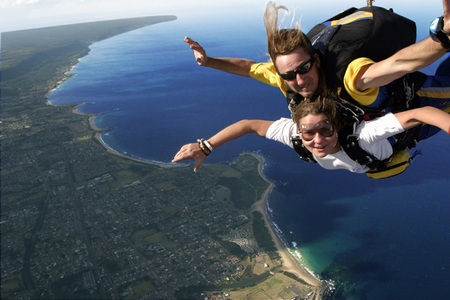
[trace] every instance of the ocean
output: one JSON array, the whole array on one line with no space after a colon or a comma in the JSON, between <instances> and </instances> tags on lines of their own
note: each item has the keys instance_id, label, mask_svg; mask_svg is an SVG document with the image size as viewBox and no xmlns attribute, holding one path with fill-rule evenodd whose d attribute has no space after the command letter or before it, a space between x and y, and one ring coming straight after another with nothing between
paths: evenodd
<instances>
[{"instance_id":1,"label":"ocean","mask_svg":"<svg viewBox=\"0 0 450 300\"><path fill-rule=\"evenodd\" d=\"M293 253L301 256L302 263L322 278L334 280L346 288L345 299L443 299L450 293L449 276L450 231L449 202L445 192L450 181L449 136L441 132L431 139L421 142L418 148L422 153L404 174L390 179L377 180L344 171L326 171L316 165L305 163L288 147L254 136L246 136L231 142L214 151L205 163L230 162L243 152L256 152L265 158L264 175L276 184L268 199L269 213L272 221L281 230L280 235ZM284 97L279 90L253 80L198 66L183 39L186 34L200 42L211 56L245 57L257 61L267 61L264 29L262 23L254 24L239 19L234 22L209 22L208 26L201 26L198 20L180 18L174 22L161 23L127 33L93 44L89 53L71 71L74 75L48 96L52 104L82 104L77 108L81 113L96 114L94 122L97 127L107 129L102 136L103 142L116 151L134 158L168 164L182 145L211 136L224 127L241 119L260 119L275 120L282 116L289 117ZM436 64L426 71L434 72Z\"/></svg>"}]
</instances>

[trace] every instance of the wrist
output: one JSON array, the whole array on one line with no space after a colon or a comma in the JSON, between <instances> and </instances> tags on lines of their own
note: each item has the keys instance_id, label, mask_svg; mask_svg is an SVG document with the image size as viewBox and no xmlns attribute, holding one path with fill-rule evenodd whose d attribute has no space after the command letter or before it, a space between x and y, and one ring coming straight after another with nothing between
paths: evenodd
<instances>
[{"instance_id":1,"label":"wrist","mask_svg":"<svg viewBox=\"0 0 450 300\"><path fill-rule=\"evenodd\" d=\"M203 141L205 145L211 153L213 151L213 149L210 143L206 140Z\"/></svg>"},{"instance_id":2,"label":"wrist","mask_svg":"<svg viewBox=\"0 0 450 300\"><path fill-rule=\"evenodd\" d=\"M210 57L206 56L204 56L202 62L201 66L210 67L209 65L211 60Z\"/></svg>"},{"instance_id":3,"label":"wrist","mask_svg":"<svg viewBox=\"0 0 450 300\"><path fill-rule=\"evenodd\" d=\"M202 138L197 140L198 146L203 153L207 156L212 152L212 148L210 144Z\"/></svg>"}]
</instances>

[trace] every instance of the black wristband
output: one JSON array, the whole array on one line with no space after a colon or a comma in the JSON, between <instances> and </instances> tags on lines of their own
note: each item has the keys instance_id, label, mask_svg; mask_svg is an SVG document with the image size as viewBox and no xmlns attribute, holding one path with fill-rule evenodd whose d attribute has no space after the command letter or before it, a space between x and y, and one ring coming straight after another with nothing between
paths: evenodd
<instances>
[{"instance_id":1,"label":"black wristband","mask_svg":"<svg viewBox=\"0 0 450 300\"><path fill-rule=\"evenodd\" d=\"M205 139L199 139L197 140L198 144L198 145L201 151L207 156L211 153L211 150L205 145L204 140Z\"/></svg>"}]
</instances>

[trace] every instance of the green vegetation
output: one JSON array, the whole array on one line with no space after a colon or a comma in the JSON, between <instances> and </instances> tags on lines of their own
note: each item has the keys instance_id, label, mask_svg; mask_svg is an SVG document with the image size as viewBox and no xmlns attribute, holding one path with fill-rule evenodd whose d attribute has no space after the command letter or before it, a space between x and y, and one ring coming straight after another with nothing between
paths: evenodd
<instances>
[{"instance_id":1,"label":"green vegetation","mask_svg":"<svg viewBox=\"0 0 450 300\"><path fill-rule=\"evenodd\" d=\"M2 60L1 105L2 115L1 188L2 228L1 236L2 248L2 299L101 299L172 298L175 294L184 299L205 291L246 288L260 284L279 274L267 257L275 257L268 233L260 214L256 214L253 230L255 236L251 236L250 207L259 200L269 185L258 173L259 160L254 156L246 153L231 164L205 166L201 173L193 175L191 167L169 168L151 165L114 155L107 151L95 137L96 132L89 127L88 116L73 113L71 106L46 106L47 94L68 77L67 73L80 57L86 55L92 42L123 32L158 22L173 20L173 16L159 17L73 25L68 27L47 28L2 34ZM234 241L249 240L252 248L257 234L259 257L264 259L258 262L236 243L216 238L230 232ZM208 282L217 286L195 286L176 292L180 288L194 284ZM272 266L268 268L262 263L266 261Z\"/></svg>"},{"instance_id":2,"label":"green vegetation","mask_svg":"<svg viewBox=\"0 0 450 300\"><path fill-rule=\"evenodd\" d=\"M93 272L82 272L70 275L59 280L54 282L52 289L54 292L54 299L98 299L100 294L96 293L92 293L92 290L89 290L85 284L85 279Z\"/></svg>"},{"instance_id":3,"label":"green vegetation","mask_svg":"<svg viewBox=\"0 0 450 300\"><path fill-rule=\"evenodd\" d=\"M259 246L267 252L272 260L277 259L281 259L278 253L275 245L266 226L261 213L256 211L253 214L253 232L256 240Z\"/></svg>"},{"instance_id":4,"label":"green vegetation","mask_svg":"<svg viewBox=\"0 0 450 300\"><path fill-rule=\"evenodd\" d=\"M266 280L271 276L270 272L267 272L260 275L254 276L252 276L248 278L242 278L238 281L234 283L227 285L219 286L219 288L223 290L228 289L242 289L254 286Z\"/></svg>"},{"instance_id":5,"label":"green vegetation","mask_svg":"<svg viewBox=\"0 0 450 300\"><path fill-rule=\"evenodd\" d=\"M180 290L174 295L178 299L196 299L200 297L201 293L209 291L246 289L247 288L252 287L263 282L272 276L269 271L265 273L257 276L253 276L249 278L242 278L238 281L234 283L225 285L215 286L191 286Z\"/></svg>"},{"instance_id":6,"label":"green vegetation","mask_svg":"<svg viewBox=\"0 0 450 300\"><path fill-rule=\"evenodd\" d=\"M134 284L134 297L128 298L131 299L139 299L146 295L150 294L151 292L156 290L156 288L155 288L150 280L146 280L148 281L139 281Z\"/></svg>"},{"instance_id":7,"label":"green vegetation","mask_svg":"<svg viewBox=\"0 0 450 300\"><path fill-rule=\"evenodd\" d=\"M227 187L231 190L231 200L236 208L241 209L249 209L256 200L256 193L253 187L246 182L244 180L232 177L221 177L218 184Z\"/></svg>"},{"instance_id":8,"label":"green vegetation","mask_svg":"<svg viewBox=\"0 0 450 300\"><path fill-rule=\"evenodd\" d=\"M79 49L101 40L136 29L157 23L175 20L176 16L152 16L146 17L94 22L51 27L2 33L2 67L11 74L24 74L36 69L36 64L39 59L47 59L56 54L68 53L67 50L72 49Z\"/></svg>"},{"instance_id":9,"label":"green vegetation","mask_svg":"<svg viewBox=\"0 0 450 300\"><path fill-rule=\"evenodd\" d=\"M72 66L76 64L79 58L88 54L90 44L128 31L165 21L175 20L176 16L159 16L155 17L148 17L96 22L18 31L1 33L1 46L2 98L23 95L23 91L41 89L45 94L52 88L57 87L59 81L63 79ZM21 103L6 103L5 106L2 100L2 110L6 108L20 116L21 111L17 105ZM39 106L42 102L27 103L34 107Z\"/></svg>"},{"instance_id":10,"label":"green vegetation","mask_svg":"<svg viewBox=\"0 0 450 300\"><path fill-rule=\"evenodd\" d=\"M148 277L143 279L129 284L123 285L122 286L118 288L120 299L140 299L146 295L150 294L151 292L156 290L156 288L151 280Z\"/></svg>"},{"instance_id":11,"label":"green vegetation","mask_svg":"<svg viewBox=\"0 0 450 300\"><path fill-rule=\"evenodd\" d=\"M257 172L254 171L259 169L259 163L258 159L254 157L254 155L246 153L248 154L241 155L233 164L233 166L242 173L241 179L246 182L251 184L251 185L255 190L257 194L256 197L257 200L261 199L264 192L269 187L269 183Z\"/></svg>"},{"instance_id":12,"label":"green vegetation","mask_svg":"<svg viewBox=\"0 0 450 300\"><path fill-rule=\"evenodd\" d=\"M247 252L243 251L240 246L239 246L235 243L224 240L217 238L216 237L216 241L227 251L232 255L236 256L237 257L242 260L246 258L248 256Z\"/></svg>"},{"instance_id":13,"label":"green vegetation","mask_svg":"<svg viewBox=\"0 0 450 300\"><path fill-rule=\"evenodd\" d=\"M23 288L23 284L19 276L15 277L15 278L8 280L5 282L2 281L2 291L3 289L5 293L9 293L11 294L22 289Z\"/></svg>"},{"instance_id":14,"label":"green vegetation","mask_svg":"<svg viewBox=\"0 0 450 300\"><path fill-rule=\"evenodd\" d=\"M111 259L107 259L102 262L101 263L102 266L107 270L112 273L116 273L116 272L120 271L120 267L117 261Z\"/></svg>"},{"instance_id":15,"label":"green vegetation","mask_svg":"<svg viewBox=\"0 0 450 300\"><path fill-rule=\"evenodd\" d=\"M150 257L167 249L171 250L177 248L178 244L170 240L166 235L166 234L156 229L156 226L153 226L145 228L133 232L130 239L138 250L147 257Z\"/></svg>"},{"instance_id":16,"label":"green vegetation","mask_svg":"<svg viewBox=\"0 0 450 300\"><path fill-rule=\"evenodd\" d=\"M284 271L283 274L303 284L307 284L306 282L301 279L296 275L286 271Z\"/></svg>"}]
</instances>

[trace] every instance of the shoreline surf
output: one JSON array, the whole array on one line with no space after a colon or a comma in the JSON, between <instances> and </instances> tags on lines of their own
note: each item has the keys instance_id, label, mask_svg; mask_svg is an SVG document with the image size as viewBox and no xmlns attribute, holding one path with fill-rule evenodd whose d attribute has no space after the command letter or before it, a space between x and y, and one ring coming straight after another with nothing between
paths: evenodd
<instances>
[{"instance_id":1,"label":"shoreline surf","mask_svg":"<svg viewBox=\"0 0 450 300\"><path fill-rule=\"evenodd\" d=\"M262 172L264 162L264 158L262 156L252 152L246 152L258 160L258 173L269 185L260 200L253 204L252 209L261 213L274 243L283 261L283 269L296 275L309 284L316 287L319 286L321 281L296 259L286 246L284 242L275 229L273 223L268 216L267 211L267 201L270 193L275 186L275 184L267 179ZM107 152L120 157L142 163L166 168L181 167L186 167L186 165L159 163L132 157L121 153L113 149L106 144L101 137L101 132L103 129L96 127L93 121L96 115L89 115L89 123L92 129L96 131L95 137L107 151Z\"/></svg>"},{"instance_id":2,"label":"shoreline surf","mask_svg":"<svg viewBox=\"0 0 450 300\"><path fill-rule=\"evenodd\" d=\"M273 241L283 261L283 270L287 271L296 275L307 283L315 287L321 286L321 281L315 274L302 264L294 254L288 248L285 242L277 231L281 231L276 228L276 224L271 220L267 210L267 204L268 198L275 185L275 184L266 178L263 173L263 169L265 158L258 154L253 152L244 152L251 155L258 160L258 173L269 185L259 200L252 205L252 210L260 212ZM77 108L85 103L76 104L72 109L73 113L84 115L89 115L88 120L90 128L95 131L94 138L105 148L107 152L122 158L150 165L158 166L163 168L186 167L187 165L180 164L162 163L136 158L130 156L119 152L107 145L103 140L101 135L106 129L100 128L95 125L94 120L96 114L88 114L78 111Z\"/></svg>"},{"instance_id":3,"label":"shoreline surf","mask_svg":"<svg viewBox=\"0 0 450 300\"><path fill-rule=\"evenodd\" d=\"M264 176L262 171L264 163L264 157L253 152L245 152L249 153L257 159L259 163L259 168L258 173L263 179L269 183L269 187L265 191L263 196L259 201L255 203L252 209L261 212L266 226L279 253L282 258L283 264L283 269L296 275L301 279L315 287L320 286L321 281L317 276L300 262L296 255L289 250L287 244L280 235L275 224L271 219L267 212L269 194L276 185ZM94 138L105 148L107 152L122 158L145 164L166 168L181 167L186 167L188 164L178 164L158 162L130 156L115 150L102 139L102 133L109 130L108 128L100 128L96 126L94 120L97 114L85 113L77 109L88 102L82 102L77 104L72 104L72 113L88 116L88 122L91 129L95 131ZM68 80L77 75L73 71L84 56L77 58L77 63L71 66L69 71L65 72L64 77L58 81L57 85L50 88L47 94L47 105L60 105L52 103L49 99L49 95Z\"/></svg>"}]
</instances>

